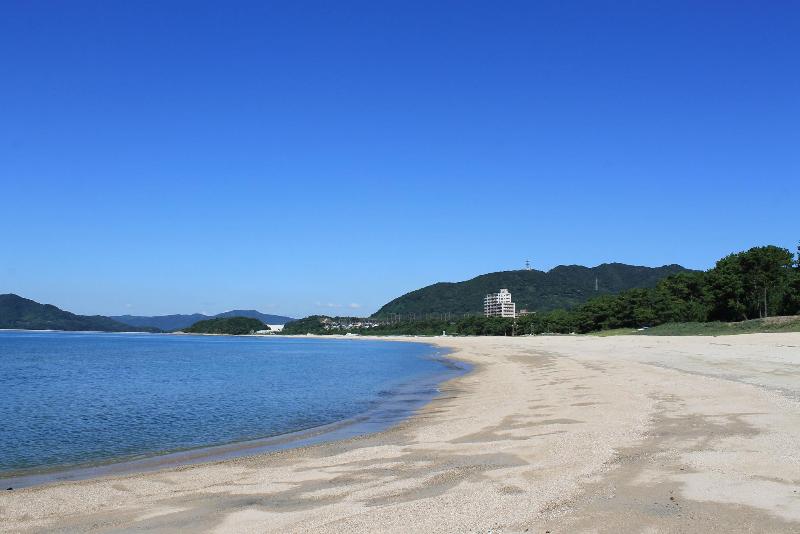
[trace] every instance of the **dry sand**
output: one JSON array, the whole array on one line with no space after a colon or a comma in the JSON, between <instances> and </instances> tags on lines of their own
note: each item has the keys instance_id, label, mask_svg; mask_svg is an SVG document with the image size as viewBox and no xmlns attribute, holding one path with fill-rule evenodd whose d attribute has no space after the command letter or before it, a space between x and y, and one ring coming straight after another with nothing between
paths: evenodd
<instances>
[{"instance_id":1,"label":"dry sand","mask_svg":"<svg viewBox=\"0 0 800 534\"><path fill-rule=\"evenodd\" d=\"M454 357L476 364L474 372L443 385L443 394L406 423L379 434L300 449L155 472L30 488L0 494L0 531L378 532L800 532L800 334L758 334L724 337L633 337L439 338L431 342L455 349Z\"/></svg>"}]
</instances>

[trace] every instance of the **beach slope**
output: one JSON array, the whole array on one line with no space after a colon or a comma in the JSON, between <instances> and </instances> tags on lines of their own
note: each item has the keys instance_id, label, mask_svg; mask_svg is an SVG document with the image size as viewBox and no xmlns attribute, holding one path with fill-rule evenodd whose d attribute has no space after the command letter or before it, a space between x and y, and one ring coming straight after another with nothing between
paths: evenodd
<instances>
[{"instance_id":1,"label":"beach slope","mask_svg":"<svg viewBox=\"0 0 800 534\"><path fill-rule=\"evenodd\" d=\"M409 420L388 431L360 438L263 455L153 472L6 491L0 495L0 531L287 532L733 532L800 532L800 334L754 334L724 337L642 337L436 338L432 342L453 350L453 357L475 364L474 372L444 384L442 395Z\"/></svg>"}]
</instances>

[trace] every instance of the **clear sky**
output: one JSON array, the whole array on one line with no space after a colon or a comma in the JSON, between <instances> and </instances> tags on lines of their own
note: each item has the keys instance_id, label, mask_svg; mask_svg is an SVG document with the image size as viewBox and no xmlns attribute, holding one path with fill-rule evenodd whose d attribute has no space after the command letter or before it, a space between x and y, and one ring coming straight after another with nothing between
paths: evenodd
<instances>
[{"instance_id":1,"label":"clear sky","mask_svg":"<svg viewBox=\"0 0 800 534\"><path fill-rule=\"evenodd\" d=\"M795 2L381 2L49 2L3 1L0 17L0 289L81 313L154 314L251 308L289 315L371 313L390 298L437 281L463 280L487 272L520 268L528 258L536 268L615 261L654 266L672 263L704 269L725 254L765 243L794 248L800 236L800 5Z\"/></svg>"}]
</instances>

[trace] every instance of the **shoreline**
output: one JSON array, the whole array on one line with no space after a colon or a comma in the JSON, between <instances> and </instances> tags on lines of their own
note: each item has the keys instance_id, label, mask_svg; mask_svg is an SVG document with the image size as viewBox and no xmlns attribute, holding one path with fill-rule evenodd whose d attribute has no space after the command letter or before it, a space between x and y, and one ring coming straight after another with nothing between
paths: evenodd
<instances>
[{"instance_id":1,"label":"shoreline","mask_svg":"<svg viewBox=\"0 0 800 534\"><path fill-rule=\"evenodd\" d=\"M321 425L298 429L294 431L258 438L177 450L145 453L126 458L120 458L94 462L90 461L74 465L33 468L16 471L0 472L0 485L4 488L10 487L16 490L26 488L106 477L142 474L172 468L213 463L245 456L261 455L279 451L322 444L333 441L342 441L380 432L402 423L439 395L441 384L472 372L469 364L451 359L449 351L430 343L414 341L429 348L431 353L423 357L439 362L442 367L438 372L397 385L389 396L374 400L373 405L368 410L337 421ZM338 336L334 339L350 340L354 337ZM217 336L225 334L180 334L178 335L206 335ZM264 336L232 336L237 337L268 337ZM126 334L123 332L107 332L113 334Z\"/></svg>"},{"instance_id":2,"label":"shoreline","mask_svg":"<svg viewBox=\"0 0 800 534\"><path fill-rule=\"evenodd\" d=\"M800 458L800 410L797 401L779 392L780 387L800 388L800 334L751 334L716 338L659 338L632 336L609 338L434 338L431 343L454 350L449 357L474 364L472 372L441 384L442 393L405 421L382 432L290 450L150 472L33 487L0 495L0 525L15 525L14 531L154 529L227 532L300 531L347 532L423 530L432 532L497 531L680 531L707 532L741 530L792 532L800 527L799 465L790 458Z\"/></svg>"}]
</instances>

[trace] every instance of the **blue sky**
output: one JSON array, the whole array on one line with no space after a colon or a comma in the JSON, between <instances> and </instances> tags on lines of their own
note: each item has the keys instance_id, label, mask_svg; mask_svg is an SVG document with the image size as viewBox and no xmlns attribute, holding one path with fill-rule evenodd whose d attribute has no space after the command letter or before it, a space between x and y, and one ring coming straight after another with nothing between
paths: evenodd
<instances>
[{"instance_id":1,"label":"blue sky","mask_svg":"<svg viewBox=\"0 0 800 534\"><path fill-rule=\"evenodd\" d=\"M251 308L297 316L315 313L371 313L389 299L429 283L518 268L529 258L536 268L616 261L654 266L671 263L706 269L724 254L767 243L793 248L800 237L800 5L790 2L84 2L9 1L0 6L0 223L0 293L13 292L80 313L153 314Z\"/></svg>"}]
</instances>

